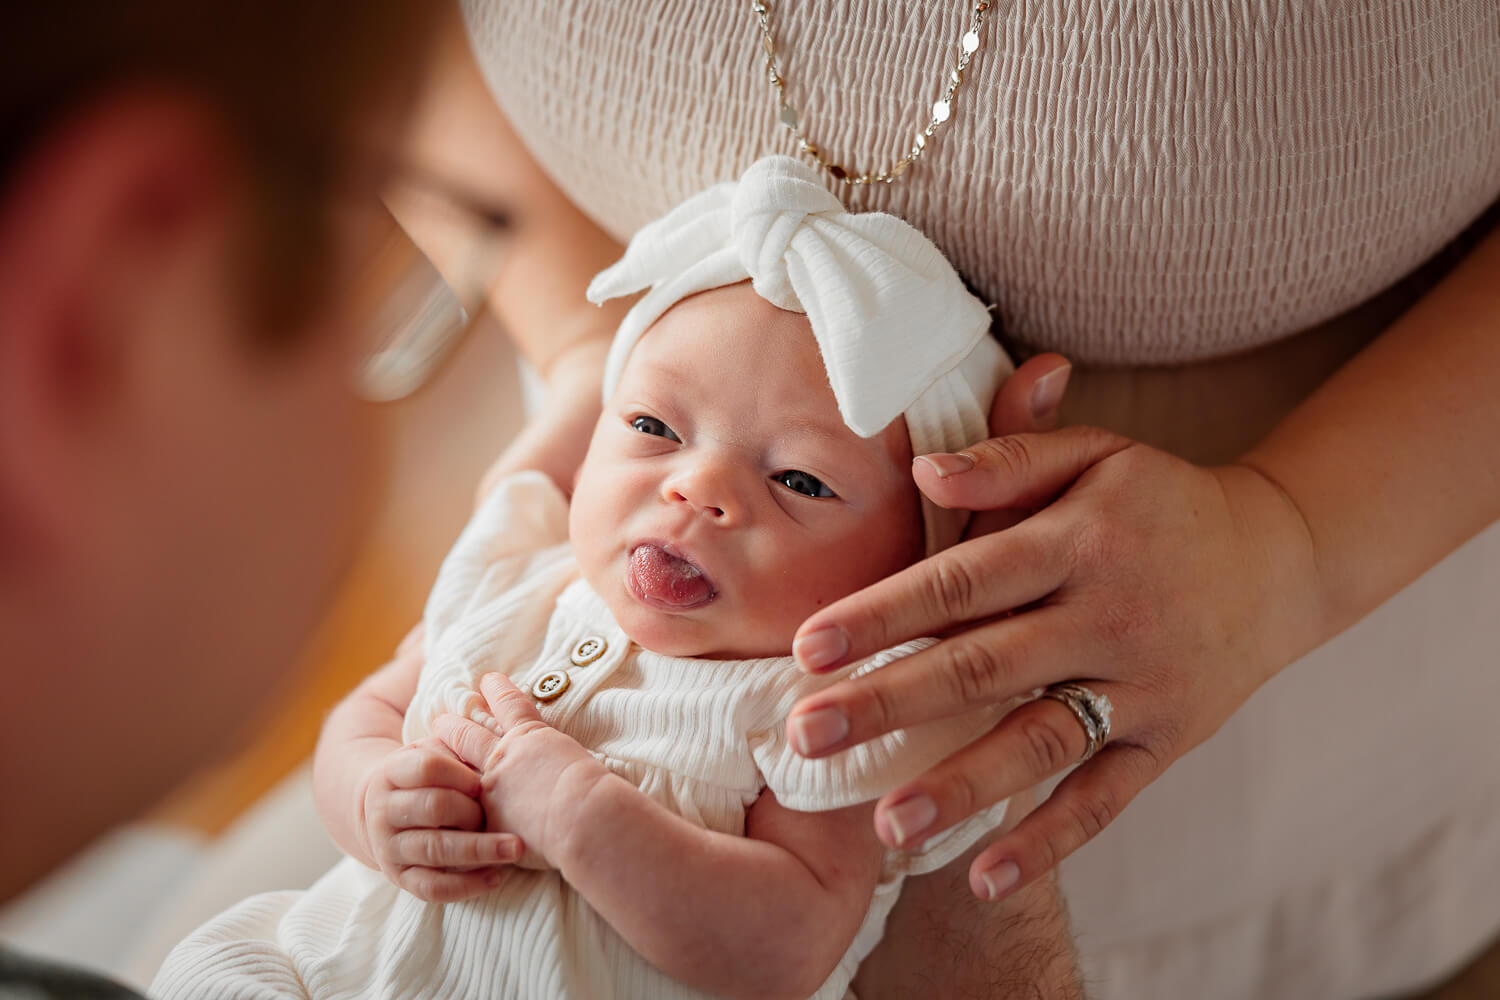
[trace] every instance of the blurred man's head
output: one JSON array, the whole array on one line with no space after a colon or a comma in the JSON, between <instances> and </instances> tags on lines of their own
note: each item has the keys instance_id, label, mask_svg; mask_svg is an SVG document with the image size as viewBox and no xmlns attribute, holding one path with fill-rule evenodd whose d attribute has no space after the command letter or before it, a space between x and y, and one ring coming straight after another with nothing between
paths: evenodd
<instances>
[{"instance_id":1,"label":"blurred man's head","mask_svg":"<svg viewBox=\"0 0 1500 1000\"><path fill-rule=\"evenodd\" d=\"M134 810L223 744L262 704L324 607L359 535L369 470L361 411L348 390L357 342L348 294L364 236L377 218L374 191L392 154L437 5L423 0L263 0L244 4L136 0L22 5L7 15L7 58L0 62L0 645L6 691L0 697L0 833L9 859L0 880L1 899L106 824Z\"/></svg>"}]
</instances>

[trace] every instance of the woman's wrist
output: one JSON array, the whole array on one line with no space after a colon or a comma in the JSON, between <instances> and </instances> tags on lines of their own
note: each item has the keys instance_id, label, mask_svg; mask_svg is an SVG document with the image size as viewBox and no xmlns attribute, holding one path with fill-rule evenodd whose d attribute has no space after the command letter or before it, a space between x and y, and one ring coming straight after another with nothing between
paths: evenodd
<instances>
[{"instance_id":1,"label":"woman's wrist","mask_svg":"<svg viewBox=\"0 0 1500 1000\"><path fill-rule=\"evenodd\" d=\"M1257 585L1247 590L1247 597L1260 605L1251 609L1263 647L1263 657L1270 670L1265 680L1336 634L1315 536L1295 497L1289 493L1253 451L1240 459L1212 470L1221 483L1231 515L1239 521L1244 553L1241 571Z\"/></svg>"}]
</instances>

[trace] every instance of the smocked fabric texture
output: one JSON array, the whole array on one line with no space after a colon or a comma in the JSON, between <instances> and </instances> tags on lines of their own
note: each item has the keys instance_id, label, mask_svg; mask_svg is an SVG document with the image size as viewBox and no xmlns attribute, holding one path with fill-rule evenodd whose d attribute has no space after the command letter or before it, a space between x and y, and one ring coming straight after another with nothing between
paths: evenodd
<instances>
[{"instance_id":1,"label":"smocked fabric texture","mask_svg":"<svg viewBox=\"0 0 1500 1000\"><path fill-rule=\"evenodd\" d=\"M605 366L603 392L608 401L639 338L678 301L704 291L750 280L755 293L781 309L806 314L843 422L860 437L872 437L904 415L913 455L958 451L988 437L988 413L999 383L1013 366L990 334L990 315L935 246L906 222L885 213L849 213L810 167L783 155L755 160L737 180L720 183L694 195L633 235L622 259L595 277L586 294L596 303L646 290L617 329ZM931 554L960 540L968 512L945 509L922 497L926 551Z\"/></svg>"},{"instance_id":2,"label":"smocked fabric texture","mask_svg":"<svg viewBox=\"0 0 1500 1000\"><path fill-rule=\"evenodd\" d=\"M1230 460L1354 348L1388 324L1406 299L1400 294L1292 338L1394 281L1475 216L1500 190L1500 9L1489 0L1396 0L1206 4L1164 0L998 1L949 123L900 184L847 192L850 208L897 213L927 234L1003 317L1008 345L1065 351L1077 362L1131 367L1105 372L1079 364L1063 410L1206 462ZM1446 975L1500 929L1500 767L1494 767L1493 706L1500 703L1500 525L1474 538L1374 613L1267 684L1222 729L1145 790L1106 831L1065 863L1062 874L1091 996L1112 1000L1206 997L1216 1000L1327 1000L1400 994ZM760 68L760 39L747 5L658 0L619 6L596 0L464 0L472 41L491 88L523 140L571 198L621 240L696 190L735 176L758 156L791 150ZM832 0L781 0L770 7L789 95L811 136L840 162L864 169L897 157L929 112L969 13L965 2L837 4ZM1211 364L1145 367L1212 357Z\"/></svg>"},{"instance_id":3,"label":"smocked fabric texture","mask_svg":"<svg viewBox=\"0 0 1500 1000\"><path fill-rule=\"evenodd\" d=\"M899 183L842 190L852 209L892 212L934 239L985 300L997 304L1008 336L1026 346L1062 351L1078 362L1134 365L1187 361L1253 348L1342 312L1399 279L1461 229L1500 191L1500 10L1481 0L1280 0L1227 4L1152 0L1001 0L993 5L953 113L928 152ZM470 29L493 90L524 140L572 199L622 242L673 205L716 182L734 178L761 154L796 151L774 108L754 15L741 3L465 0ZM951 67L972 6L959 0L909 4L787 0L770 6L780 65L805 132L834 160L863 170L895 162L927 119Z\"/></svg>"},{"instance_id":4,"label":"smocked fabric texture","mask_svg":"<svg viewBox=\"0 0 1500 1000\"><path fill-rule=\"evenodd\" d=\"M487 725L493 722L475 688L482 674L505 671L525 690L547 673L566 669L571 683L560 696L537 706L546 721L582 742L606 766L672 812L711 831L742 837L747 811L766 787L788 808L817 812L871 800L936 763L996 724L1000 713L983 709L956 720L917 727L822 760L806 760L792 751L785 738L785 716L795 700L850 673L868 672L931 643L918 641L887 651L831 678L806 676L789 657L731 661L668 657L636 647L613 621L603 600L581 580L566 540L567 500L540 473L524 473L505 481L486 499L446 560L428 602L425 665L404 722L403 740L422 739L435 715L454 711ZM446 905L425 903L347 857L309 890L252 897L208 923L175 948L152 984L152 996L164 1000L248 998L494 998L699 998L704 996L646 963L554 870L515 869L502 887L482 897ZM815 998L844 998L860 961L877 943L905 876L942 867L1003 818L1002 804L909 852L889 852L863 923L847 952ZM588 656L573 656L588 641Z\"/></svg>"}]
</instances>

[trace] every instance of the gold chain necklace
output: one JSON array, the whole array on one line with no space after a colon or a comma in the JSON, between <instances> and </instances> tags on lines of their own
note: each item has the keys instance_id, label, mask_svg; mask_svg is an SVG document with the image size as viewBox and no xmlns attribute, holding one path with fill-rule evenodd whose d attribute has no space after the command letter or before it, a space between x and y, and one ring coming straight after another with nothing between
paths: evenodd
<instances>
[{"instance_id":1,"label":"gold chain necklace","mask_svg":"<svg viewBox=\"0 0 1500 1000\"><path fill-rule=\"evenodd\" d=\"M851 185L888 184L898 179L924 154L937 130L951 117L965 71L980 46L980 29L990 5L989 0L975 0L968 29L960 38L957 63L949 75L941 97L933 106L930 120L917 134L910 149L892 165L872 172L861 173L825 158L824 151L801 130L797 109L787 100L784 79L777 64L774 38L769 19L767 0L751 0L751 8L759 22L765 54L765 67L778 104L780 121L796 138L800 151L842 183Z\"/></svg>"}]
</instances>

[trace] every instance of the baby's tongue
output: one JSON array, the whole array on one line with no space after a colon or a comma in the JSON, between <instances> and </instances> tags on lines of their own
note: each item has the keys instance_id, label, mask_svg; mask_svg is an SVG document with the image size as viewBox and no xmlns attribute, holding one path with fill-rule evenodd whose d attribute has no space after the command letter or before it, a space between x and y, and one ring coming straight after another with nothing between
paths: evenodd
<instances>
[{"instance_id":1,"label":"baby's tongue","mask_svg":"<svg viewBox=\"0 0 1500 1000\"><path fill-rule=\"evenodd\" d=\"M636 547L630 556L629 569L635 588L640 595L658 603L672 607L687 608L704 603L714 595L712 584L699 568L691 562L670 554L658 546L648 543Z\"/></svg>"}]
</instances>

